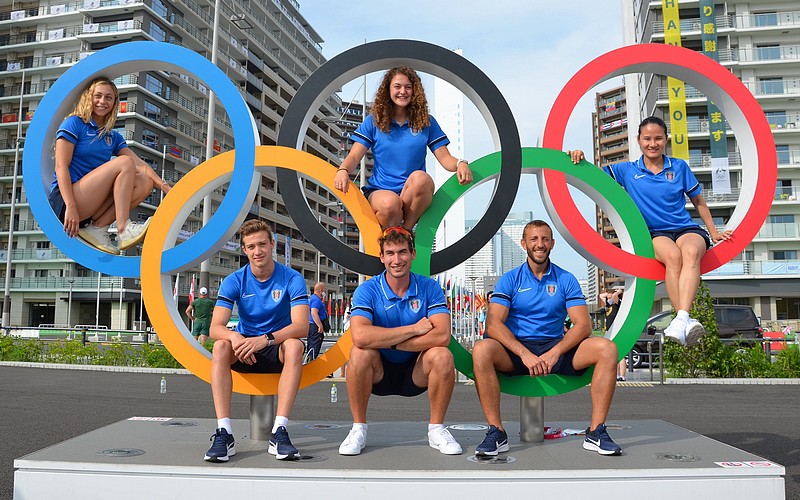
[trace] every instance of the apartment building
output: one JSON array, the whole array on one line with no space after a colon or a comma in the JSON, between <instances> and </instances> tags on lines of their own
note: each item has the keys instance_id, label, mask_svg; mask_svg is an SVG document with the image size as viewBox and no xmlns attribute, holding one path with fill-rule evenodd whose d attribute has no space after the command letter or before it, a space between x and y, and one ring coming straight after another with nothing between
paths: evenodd
<instances>
[{"instance_id":1,"label":"apartment building","mask_svg":"<svg viewBox=\"0 0 800 500\"><path fill-rule=\"evenodd\" d=\"M221 1L218 27L214 29L214 1L204 0L36 0L24 2L2 2L0 9L0 233L0 270L11 273L10 325L103 325L113 329L140 327L148 320L142 304L138 279L103 276L72 261L50 243L31 215L21 177L21 159L24 154L24 135L39 102L58 77L83 58L106 47L128 41L147 40L181 45L210 59L214 36L218 40L217 64L240 90L254 117L262 145L275 144L281 118L293 96L305 79L324 62L319 34L306 22L295 0L255 0L247 2ZM235 139L225 110L219 102L213 117L209 117L209 92L203 83L177 73L157 71L115 76L122 102L117 126L132 150L173 184L206 158L207 120L214 120L212 148L217 154L235 148ZM271 222L277 236L277 260L299 270L310 286L317 280L324 281L334 293L339 285L339 269L305 240L294 225L279 195L274 173L266 173L248 214ZM329 118L339 116L340 100L333 95L321 107L306 133L305 150L335 164L343 131ZM241 266L239 242L233 239L209 260L208 280L209 293L214 298L222 278ZM319 214L320 223L332 231L340 225L334 196L311 180L302 180L310 208ZM199 269L181 273L178 285L179 311L185 309L192 279L199 288ZM156 191L130 215L132 219L144 220L156 211L162 196ZM184 224L179 241L185 240L203 225L202 205L196 207ZM13 226L11 267L6 269L9 228ZM220 204L226 187L212 193L212 212ZM13 221L10 216L12 200L16 207ZM18 190L11 192L15 174Z\"/></svg>"},{"instance_id":2,"label":"apartment building","mask_svg":"<svg viewBox=\"0 0 800 500\"><path fill-rule=\"evenodd\" d=\"M800 316L800 196L800 100L800 11L797 2L780 0L755 0L739 2L685 1L665 2L647 2L640 0L623 0L623 14L626 43L676 43L715 58L741 80L759 102L773 131L778 161L778 179L771 210L758 235L736 259L703 277L717 303L751 305L763 321L797 320ZM643 74L626 79L626 95L630 122L637 125L641 117L655 115L665 119L671 132L679 126L688 141L688 162L704 188L704 193L716 225L720 227L725 225L738 201L743 171L754 166L743 164L734 133L701 92L686 83L684 99L670 103L667 76ZM712 167L718 158L729 165L730 190L713 186ZM658 287L659 309L669 308L663 285ZM685 105L685 115L670 113L670 105ZM636 131L633 126L629 133L629 142L634 143ZM671 120L672 116L679 116L681 123Z\"/></svg>"}]
</instances>

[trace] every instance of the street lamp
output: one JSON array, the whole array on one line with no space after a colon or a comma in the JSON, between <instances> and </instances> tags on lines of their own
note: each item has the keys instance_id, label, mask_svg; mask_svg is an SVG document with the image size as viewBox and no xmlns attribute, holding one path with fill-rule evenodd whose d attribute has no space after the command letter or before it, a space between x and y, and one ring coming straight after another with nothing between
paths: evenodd
<instances>
[{"instance_id":1,"label":"street lamp","mask_svg":"<svg viewBox=\"0 0 800 500\"><path fill-rule=\"evenodd\" d=\"M20 145L23 140L22 135L22 119L25 71L23 70L21 76L19 106L19 112L17 118L17 135L12 176L12 194L9 221L9 230L7 246L5 283L2 316L2 326L7 328L10 324L10 308L11 304L10 289L11 268L12 256L12 244L13 240L17 190L17 166L19 159Z\"/></svg>"}]
</instances>

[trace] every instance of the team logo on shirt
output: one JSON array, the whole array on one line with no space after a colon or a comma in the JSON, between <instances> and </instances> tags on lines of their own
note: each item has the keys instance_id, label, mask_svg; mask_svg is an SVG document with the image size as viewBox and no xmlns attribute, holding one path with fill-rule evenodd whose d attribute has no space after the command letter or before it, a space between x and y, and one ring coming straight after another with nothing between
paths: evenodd
<instances>
[{"instance_id":1,"label":"team logo on shirt","mask_svg":"<svg viewBox=\"0 0 800 500\"><path fill-rule=\"evenodd\" d=\"M272 291L272 298L275 303L276 301L276 303L280 301L282 294L283 291L279 289L277 289Z\"/></svg>"},{"instance_id":2,"label":"team logo on shirt","mask_svg":"<svg viewBox=\"0 0 800 500\"><path fill-rule=\"evenodd\" d=\"M415 313L419 312L420 308L420 300L418 299L414 299L409 302L411 310Z\"/></svg>"},{"instance_id":3,"label":"team logo on shirt","mask_svg":"<svg viewBox=\"0 0 800 500\"><path fill-rule=\"evenodd\" d=\"M673 181L675 176L674 172L667 172L665 175L666 179L671 182Z\"/></svg>"},{"instance_id":4,"label":"team logo on shirt","mask_svg":"<svg viewBox=\"0 0 800 500\"><path fill-rule=\"evenodd\" d=\"M105 141L108 147L109 145L109 148L112 144L112 139L110 135L108 135L105 137Z\"/></svg>"},{"instance_id":5,"label":"team logo on shirt","mask_svg":"<svg viewBox=\"0 0 800 500\"><path fill-rule=\"evenodd\" d=\"M555 284L548 284L546 288L546 290L549 296L554 296L557 291L557 285Z\"/></svg>"}]
</instances>

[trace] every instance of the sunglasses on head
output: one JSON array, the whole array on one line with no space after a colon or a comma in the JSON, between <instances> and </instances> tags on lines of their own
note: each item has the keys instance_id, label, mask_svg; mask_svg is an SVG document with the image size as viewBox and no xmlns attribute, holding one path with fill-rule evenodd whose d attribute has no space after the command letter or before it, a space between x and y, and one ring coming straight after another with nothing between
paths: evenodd
<instances>
[{"instance_id":1,"label":"sunglasses on head","mask_svg":"<svg viewBox=\"0 0 800 500\"><path fill-rule=\"evenodd\" d=\"M413 236L411 232L401 226L394 226L385 229L382 234L381 238L385 238L391 235L395 234L399 234L408 237L413 240Z\"/></svg>"}]
</instances>

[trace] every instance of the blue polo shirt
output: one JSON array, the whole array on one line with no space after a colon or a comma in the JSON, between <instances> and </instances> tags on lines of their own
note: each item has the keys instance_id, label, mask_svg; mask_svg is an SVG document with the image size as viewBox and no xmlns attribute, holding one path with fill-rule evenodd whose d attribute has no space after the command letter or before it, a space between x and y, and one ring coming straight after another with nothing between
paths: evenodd
<instances>
[{"instance_id":1,"label":"blue polo shirt","mask_svg":"<svg viewBox=\"0 0 800 500\"><path fill-rule=\"evenodd\" d=\"M684 160L664 156L664 168L659 174L654 174L644 166L643 156L635 162L623 162L602 168L625 188L639 209L650 231L670 231L697 226L685 208L686 200L685 196L692 198L702 193L702 187Z\"/></svg>"},{"instance_id":2,"label":"blue polo shirt","mask_svg":"<svg viewBox=\"0 0 800 500\"><path fill-rule=\"evenodd\" d=\"M56 133L56 140L63 138L74 144L74 151L69 168L70 177L73 184L91 171L110 160L113 156L117 156L122 149L128 147L126 142L120 133L114 130L104 135L93 119L88 123L84 123L79 116L71 116L63 121ZM57 180L54 172L54 179L51 186L51 192L57 185Z\"/></svg>"},{"instance_id":3,"label":"blue polo shirt","mask_svg":"<svg viewBox=\"0 0 800 500\"><path fill-rule=\"evenodd\" d=\"M424 317L430 317L439 313L449 314L443 291L437 282L430 278L411 273L409 288L404 297L400 298L392 290L386 281L386 270L363 283L354 292L351 308L351 316L361 316L366 318L375 326L386 328L392 328L414 324ZM388 349L380 349L381 356L393 363L401 363L409 361L416 357L419 353Z\"/></svg>"},{"instance_id":4,"label":"blue polo shirt","mask_svg":"<svg viewBox=\"0 0 800 500\"><path fill-rule=\"evenodd\" d=\"M490 301L510 308L505 324L517 339L543 341L563 338L564 332L564 319L567 315L567 309L576 306L585 306L586 302L577 279L569 272L550 262L549 267L540 280L534 275L526 261L521 266L506 273L497 282Z\"/></svg>"},{"instance_id":5,"label":"blue polo shirt","mask_svg":"<svg viewBox=\"0 0 800 500\"><path fill-rule=\"evenodd\" d=\"M368 115L364 121L351 135L351 139L372 150L374 161L373 173L368 182L368 187L383 190L390 190L399 194L411 173L418 170L425 171L425 160L428 147L432 152L451 143L433 116L429 116L430 125L416 132L411 129L407 121L401 125L392 120L389 132L383 132L376 126L373 115Z\"/></svg>"},{"instance_id":6,"label":"blue polo shirt","mask_svg":"<svg viewBox=\"0 0 800 500\"><path fill-rule=\"evenodd\" d=\"M249 263L224 279L219 290L216 306L233 309L235 303L238 307L239 322L235 330L247 338L277 331L291 324L291 308L309 304L305 281L298 272L276 262L272 275L264 282L259 281L253 276Z\"/></svg>"},{"instance_id":7,"label":"blue polo shirt","mask_svg":"<svg viewBox=\"0 0 800 500\"><path fill-rule=\"evenodd\" d=\"M328 317L327 311L323 302L321 298L317 294L311 293L309 299L310 309L317 309L319 317L321 321ZM312 315L310 310L309 317L309 323L314 323L313 315Z\"/></svg>"}]
</instances>

